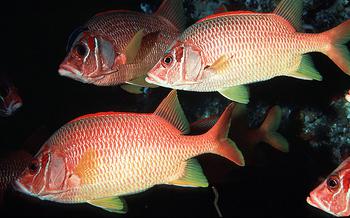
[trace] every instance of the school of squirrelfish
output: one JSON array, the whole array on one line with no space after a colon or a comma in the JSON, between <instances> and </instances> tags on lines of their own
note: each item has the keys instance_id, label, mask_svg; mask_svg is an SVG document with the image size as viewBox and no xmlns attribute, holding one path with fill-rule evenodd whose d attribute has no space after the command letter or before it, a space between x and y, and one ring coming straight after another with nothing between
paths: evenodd
<instances>
[{"instance_id":1,"label":"school of squirrelfish","mask_svg":"<svg viewBox=\"0 0 350 218\"><path fill-rule=\"evenodd\" d=\"M302 26L303 0L281 0L272 13L260 13L249 11L228 11L224 4L213 14L200 19L191 25L187 25L183 0L164 0L153 14L124 10L112 10L98 13L71 34L68 40L67 53L58 70L59 75L84 83L100 86L118 86L132 94L143 94L143 88L155 88L159 86L172 89L152 113L123 112L113 111L83 114L63 125L46 140L34 157L23 151L15 153L8 158L0 159L0 201L10 185L18 192L43 200L68 204L87 203L106 211L125 214L128 210L125 196L145 191L157 185L206 188L212 182L196 158L203 154L215 154L228 160L242 170L261 162L255 146L262 142L270 145L281 154L291 151L292 143L278 131L283 113L280 106L269 107L258 127L248 126L246 104L250 103L248 84L269 80L279 76L286 76L300 79L321 81L322 77L313 63L309 53L314 52L322 53L331 59L338 68L350 76L350 54L346 44L350 39L350 19L322 33L304 33ZM317 208L335 216L350 216L350 161L349 157L312 191L303 203ZM220 115L215 114L190 124L180 102L176 90L196 92L218 92L230 101ZM6 83L0 95L0 116L8 117L22 106L22 101L13 85Z\"/></svg>"}]
</instances>

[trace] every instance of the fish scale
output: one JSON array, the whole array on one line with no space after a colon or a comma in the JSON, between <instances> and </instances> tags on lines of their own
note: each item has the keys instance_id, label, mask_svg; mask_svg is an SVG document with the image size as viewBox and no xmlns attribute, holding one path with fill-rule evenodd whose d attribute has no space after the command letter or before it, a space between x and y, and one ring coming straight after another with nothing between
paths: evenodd
<instances>
[{"instance_id":1,"label":"fish scale","mask_svg":"<svg viewBox=\"0 0 350 218\"><path fill-rule=\"evenodd\" d=\"M113 11L97 16L86 24L88 29L93 32L97 32L110 39L114 42L115 48L118 52L123 52L131 39L139 30L144 29L146 35L147 34L161 30L159 38L156 43L152 43L148 46L142 46L139 53L136 57L133 66L130 70L130 65L124 65L120 66L121 70L112 75L113 79L113 83L120 83L120 81L128 81L140 75L141 67L146 72L157 62L162 53L167 47L170 42L179 34L179 30L165 22L161 18L156 16L132 12ZM122 36L130 36L128 37L119 37ZM146 58L144 54L148 54ZM118 21L123 20L123 23Z\"/></svg>"},{"instance_id":2,"label":"fish scale","mask_svg":"<svg viewBox=\"0 0 350 218\"><path fill-rule=\"evenodd\" d=\"M67 161L72 161L72 165L78 165L81 160L91 148L97 155L88 163L99 166L95 168L90 165L84 167L89 170L84 171L84 180L78 197L69 192L65 193L63 201L70 201L79 202L89 197L110 196L121 195L133 191L140 191L155 184L162 183L175 174L184 169L184 162L180 160L185 160L202 152L211 150L211 144L207 142L203 142L201 146L188 146L200 138L194 137L190 139L184 140L180 137L170 133L165 127L169 125L162 120L156 120L151 115L146 118L132 115L123 114L121 115L116 114L115 116L104 116L88 119L84 119L68 124L55 134L47 143L59 146L67 156ZM144 180L142 174L152 173L152 178ZM180 147L173 147L175 141L181 140ZM104 190L95 188L100 185L107 186ZM164 145L164 147L152 147L152 144ZM158 162L165 163L164 166L159 166ZM180 165L182 166L174 169L174 165ZM151 144L142 142L154 141ZM79 144L78 140L85 143ZM71 143L77 145L71 147ZM130 175L124 173L130 171ZM85 136L83 141L81 135ZM143 155L145 151L148 155ZM153 138L159 138L155 141ZM137 124L138 128L133 124ZM119 169L123 169L122 173Z\"/></svg>"},{"instance_id":3,"label":"fish scale","mask_svg":"<svg viewBox=\"0 0 350 218\"><path fill-rule=\"evenodd\" d=\"M219 58L221 54L225 54L229 57L233 57L228 61L228 67L225 67L223 71L218 71L220 81L225 81L224 87L229 87L237 85L266 80L276 76L288 75L288 73L295 72L300 64L302 53L324 50L326 36L312 36L309 34L297 33L294 28L281 17L273 14L257 14L255 15L247 15L225 16L212 19L197 23L183 33L179 39L181 41L190 41L196 46L200 48L207 60L207 65L211 65ZM214 91L223 87L222 82L213 82L209 81L204 84L199 85L195 84L191 89L197 91ZM258 44L253 42L257 40L261 42ZM211 39L216 35L216 40Z\"/></svg>"},{"instance_id":4,"label":"fish scale","mask_svg":"<svg viewBox=\"0 0 350 218\"><path fill-rule=\"evenodd\" d=\"M159 184L166 184L195 187L207 187L208 183L198 162L191 158L204 153L212 153L220 155L239 165L244 166L244 158L234 142L227 138L233 104L229 105L214 126L206 134L190 136L185 134L189 132L189 124L186 118L177 98L176 91L172 91L162 102L153 114L144 114L109 112L85 115L73 120L62 127L49 138L35 157L30 168L26 169L20 178L16 180L15 187L20 191L47 200L65 203L79 203L86 202L113 212L126 213L126 206L119 196L140 192Z\"/></svg>"}]
</instances>

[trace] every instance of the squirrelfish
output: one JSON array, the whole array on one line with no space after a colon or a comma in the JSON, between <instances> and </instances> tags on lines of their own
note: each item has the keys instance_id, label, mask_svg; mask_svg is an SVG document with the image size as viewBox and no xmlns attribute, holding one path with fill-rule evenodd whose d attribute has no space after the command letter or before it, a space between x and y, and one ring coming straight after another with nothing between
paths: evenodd
<instances>
[{"instance_id":1,"label":"squirrelfish","mask_svg":"<svg viewBox=\"0 0 350 218\"><path fill-rule=\"evenodd\" d=\"M321 75L313 66L309 52L322 52L332 59L345 73L350 74L350 56L345 44L350 38L350 24L349 20L330 30L322 33L316 34L301 33L302 0L282 0L273 13L258 13L246 11L227 12L208 16L187 28L170 46L163 57L149 72L146 81L161 86L176 89L200 92L210 92L217 91L229 99L242 103L247 103L249 99L249 93L244 84L267 80L277 76L287 76L309 80L322 80Z\"/></svg>"},{"instance_id":2,"label":"squirrelfish","mask_svg":"<svg viewBox=\"0 0 350 218\"><path fill-rule=\"evenodd\" d=\"M172 91L163 101L153 114L145 114L110 112L87 115L78 118L61 127L42 147L35 157L31 165L16 182L16 188L23 192L41 199L65 203L79 203L86 202L112 212L126 212L126 205L121 196L142 191L158 184L166 184L195 187L208 187L208 182L198 163L193 157L205 153L214 153L222 156L240 165L244 165L244 158L234 142L227 137L233 105L228 106L214 127L204 134L192 136L183 135L189 131L189 125L177 98L176 91Z\"/></svg>"},{"instance_id":3,"label":"squirrelfish","mask_svg":"<svg viewBox=\"0 0 350 218\"><path fill-rule=\"evenodd\" d=\"M122 10L116 10L99 13L92 18L82 27L73 32L68 43L68 48L69 52L59 68L60 75L69 77L84 83L91 83L100 86L107 86L116 85L127 82L133 84L141 86L150 86L143 80L146 74L157 62L161 58L167 47L183 30L185 25L185 17L181 0L165 0L155 14L151 15L138 12ZM129 87L126 90L132 91Z\"/></svg>"},{"instance_id":4,"label":"squirrelfish","mask_svg":"<svg viewBox=\"0 0 350 218\"><path fill-rule=\"evenodd\" d=\"M350 157L344 161L329 175L325 181L324 181L317 187L311 192L309 197L307 197L307 201L309 204L335 216L349 216L350 214L350 161Z\"/></svg>"},{"instance_id":5,"label":"squirrelfish","mask_svg":"<svg viewBox=\"0 0 350 218\"><path fill-rule=\"evenodd\" d=\"M14 152L8 153L1 152L0 165L0 205L2 204L3 200L3 196L12 183L16 181L31 161L32 159L32 155L28 153L29 152L23 150L19 150Z\"/></svg>"},{"instance_id":6,"label":"squirrelfish","mask_svg":"<svg viewBox=\"0 0 350 218\"><path fill-rule=\"evenodd\" d=\"M23 103L22 99L19 94L17 89L14 84L13 84L5 77L1 77L0 80L0 116L5 117L7 117L13 115L18 109L22 107Z\"/></svg>"}]
</instances>

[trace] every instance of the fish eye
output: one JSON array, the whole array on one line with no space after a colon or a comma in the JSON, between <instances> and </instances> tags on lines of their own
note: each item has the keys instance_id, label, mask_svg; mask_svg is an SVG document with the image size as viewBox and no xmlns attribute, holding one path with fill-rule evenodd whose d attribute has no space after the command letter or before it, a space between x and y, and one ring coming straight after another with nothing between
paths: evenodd
<instances>
[{"instance_id":1,"label":"fish eye","mask_svg":"<svg viewBox=\"0 0 350 218\"><path fill-rule=\"evenodd\" d=\"M327 180L327 187L330 191L334 191L338 189L339 185L339 178L336 176L330 176Z\"/></svg>"},{"instance_id":2,"label":"fish eye","mask_svg":"<svg viewBox=\"0 0 350 218\"><path fill-rule=\"evenodd\" d=\"M173 58L171 54L169 54L165 56L162 61L162 65L165 67L168 66L173 62Z\"/></svg>"},{"instance_id":3,"label":"fish eye","mask_svg":"<svg viewBox=\"0 0 350 218\"><path fill-rule=\"evenodd\" d=\"M28 168L29 168L30 173L34 174L37 173L40 167L40 166L37 160L33 160L29 166Z\"/></svg>"},{"instance_id":4,"label":"fish eye","mask_svg":"<svg viewBox=\"0 0 350 218\"><path fill-rule=\"evenodd\" d=\"M85 45L85 44L80 43L76 45L74 49L75 49L75 50L79 56L84 57L87 53L87 49Z\"/></svg>"}]
</instances>

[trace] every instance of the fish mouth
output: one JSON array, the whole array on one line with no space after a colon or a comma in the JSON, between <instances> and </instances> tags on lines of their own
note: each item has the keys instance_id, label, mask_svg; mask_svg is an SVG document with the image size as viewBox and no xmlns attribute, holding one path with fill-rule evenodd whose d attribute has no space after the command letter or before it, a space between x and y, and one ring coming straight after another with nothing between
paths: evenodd
<instances>
[{"instance_id":1,"label":"fish mouth","mask_svg":"<svg viewBox=\"0 0 350 218\"><path fill-rule=\"evenodd\" d=\"M16 191L32 196L36 196L32 193L17 180L12 184L13 189Z\"/></svg>"},{"instance_id":2,"label":"fish mouth","mask_svg":"<svg viewBox=\"0 0 350 218\"><path fill-rule=\"evenodd\" d=\"M173 88L170 85L166 84L164 80L163 80L158 77L151 74L147 74L147 77L145 79L146 82L148 83L157 85L168 88Z\"/></svg>"},{"instance_id":3,"label":"fish mouth","mask_svg":"<svg viewBox=\"0 0 350 218\"><path fill-rule=\"evenodd\" d=\"M318 204L315 202L311 196L308 196L306 200L308 204L309 204L314 207L319 208Z\"/></svg>"},{"instance_id":4,"label":"fish mouth","mask_svg":"<svg viewBox=\"0 0 350 218\"><path fill-rule=\"evenodd\" d=\"M91 82L88 78L84 77L82 73L78 70L68 65L61 65L58 71L61 76L63 76L68 77L80 82L85 83L91 83Z\"/></svg>"}]
</instances>

